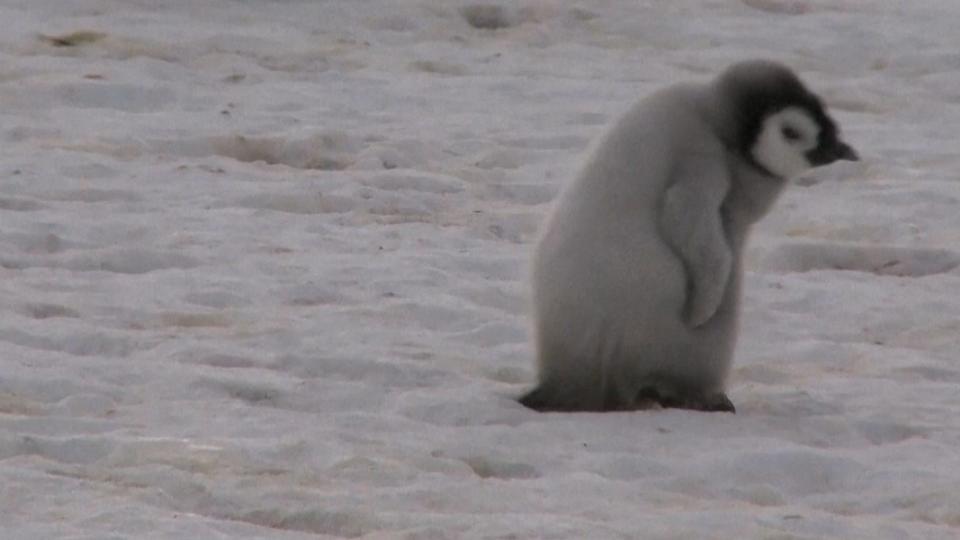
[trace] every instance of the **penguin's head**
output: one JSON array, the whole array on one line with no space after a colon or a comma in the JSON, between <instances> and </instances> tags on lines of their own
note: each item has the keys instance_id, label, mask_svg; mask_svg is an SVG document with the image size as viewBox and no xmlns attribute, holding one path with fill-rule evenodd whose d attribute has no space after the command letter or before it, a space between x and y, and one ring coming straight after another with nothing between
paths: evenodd
<instances>
[{"instance_id":1,"label":"penguin's head","mask_svg":"<svg viewBox=\"0 0 960 540\"><path fill-rule=\"evenodd\" d=\"M758 60L738 63L727 69L718 80L719 89L730 102L734 120L737 126L735 138L738 152L757 168L773 176L787 179L814 167L828 164L840 159L856 161L858 157L854 149L841 140L837 125L827 113L819 97L809 91L790 69L774 62Z\"/></svg>"}]
</instances>

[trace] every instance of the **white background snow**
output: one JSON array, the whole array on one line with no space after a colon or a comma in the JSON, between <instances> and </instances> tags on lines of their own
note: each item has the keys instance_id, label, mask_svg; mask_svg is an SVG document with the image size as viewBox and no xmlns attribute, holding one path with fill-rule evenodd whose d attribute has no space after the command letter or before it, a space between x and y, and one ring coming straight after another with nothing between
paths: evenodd
<instances>
[{"instance_id":1,"label":"white background snow","mask_svg":"<svg viewBox=\"0 0 960 540\"><path fill-rule=\"evenodd\" d=\"M530 539L952 539L960 536L960 6L955 0L684 0L534 0L478 4L460 1L4 0L0 13L0 539ZM740 345L729 391L738 415L666 411L606 414L536 414L513 401L534 379L523 278L537 226L603 127L639 98L674 81L708 80L733 61L755 57L782 59L823 95L864 162L826 168L795 182L751 238Z\"/></svg>"}]
</instances>

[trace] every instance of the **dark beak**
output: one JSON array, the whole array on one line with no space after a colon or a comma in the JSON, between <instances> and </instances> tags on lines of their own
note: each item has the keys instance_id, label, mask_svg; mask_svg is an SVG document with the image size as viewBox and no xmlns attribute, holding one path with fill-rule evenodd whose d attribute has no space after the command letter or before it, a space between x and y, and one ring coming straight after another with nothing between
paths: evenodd
<instances>
[{"instance_id":1,"label":"dark beak","mask_svg":"<svg viewBox=\"0 0 960 540\"><path fill-rule=\"evenodd\" d=\"M814 166L820 166L828 164L838 160L859 161L859 156L853 148L844 142L838 140L831 145L819 147L807 153L807 157Z\"/></svg>"},{"instance_id":2,"label":"dark beak","mask_svg":"<svg viewBox=\"0 0 960 540\"><path fill-rule=\"evenodd\" d=\"M856 151L850 146L844 142L838 141L836 148L836 155L837 159L841 160L854 161L859 161L859 157Z\"/></svg>"}]
</instances>

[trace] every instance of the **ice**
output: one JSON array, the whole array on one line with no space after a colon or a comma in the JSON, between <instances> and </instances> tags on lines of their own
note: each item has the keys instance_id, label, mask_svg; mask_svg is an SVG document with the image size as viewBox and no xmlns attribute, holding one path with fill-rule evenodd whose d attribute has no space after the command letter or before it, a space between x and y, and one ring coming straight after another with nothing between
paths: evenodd
<instances>
[{"instance_id":1,"label":"ice","mask_svg":"<svg viewBox=\"0 0 960 540\"><path fill-rule=\"evenodd\" d=\"M371 540L512 539L951 539L960 536L960 294L960 33L960 4L950 0L905 4L892 0L479 1L119 0L7 0L0 9L0 539L366 538ZM752 235L746 258L744 317L730 388L736 416L670 410L601 414L537 414L514 400L533 383L533 352L528 337L528 262L538 225L603 128L643 95L674 82L709 79L733 61L769 57L792 65L826 101L863 162L829 166L798 178Z\"/></svg>"}]
</instances>

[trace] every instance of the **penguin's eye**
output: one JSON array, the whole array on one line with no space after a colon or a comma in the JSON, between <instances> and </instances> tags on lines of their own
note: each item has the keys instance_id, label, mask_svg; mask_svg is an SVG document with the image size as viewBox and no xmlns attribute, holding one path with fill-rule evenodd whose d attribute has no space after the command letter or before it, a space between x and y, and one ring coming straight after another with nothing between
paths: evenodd
<instances>
[{"instance_id":1,"label":"penguin's eye","mask_svg":"<svg viewBox=\"0 0 960 540\"><path fill-rule=\"evenodd\" d=\"M791 126L784 126L781 130L783 136L789 141L796 141L800 140L802 136L799 130Z\"/></svg>"}]
</instances>

